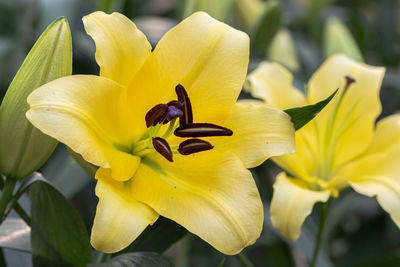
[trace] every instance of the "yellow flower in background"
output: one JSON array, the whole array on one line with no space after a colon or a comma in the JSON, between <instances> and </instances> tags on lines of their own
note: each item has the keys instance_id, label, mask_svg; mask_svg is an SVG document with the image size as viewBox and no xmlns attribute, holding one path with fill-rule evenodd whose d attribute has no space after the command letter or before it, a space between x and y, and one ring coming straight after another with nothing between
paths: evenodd
<instances>
[{"instance_id":1,"label":"yellow flower in background","mask_svg":"<svg viewBox=\"0 0 400 267\"><path fill-rule=\"evenodd\" d=\"M153 224L160 215L172 219L203 239L222 252L228 254L238 253L246 246L254 243L260 234L263 222L263 209L259 194L250 172L246 168L255 167L271 156L281 155L295 151L293 126L288 115L280 110L263 106L236 102L246 75L249 56L249 40L247 35L215 20L203 12L195 13L165 34L153 51L146 38L129 19L118 13L108 14L96 12L83 18L86 31L94 39L96 46L96 60L100 67L100 76L86 75L73 75L56 80L37 89L28 98L30 108L26 116L37 128L67 145L89 162L98 166L96 192L99 199L90 241L96 249L106 252L116 252L126 247L149 225Z\"/></svg>"},{"instance_id":2,"label":"yellow flower in background","mask_svg":"<svg viewBox=\"0 0 400 267\"><path fill-rule=\"evenodd\" d=\"M388 212L395 223L400 227L400 115L393 115L379 121L375 128L375 121L381 110L379 92L384 73L384 68L370 66L356 62L343 55L333 55L316 72L309 81L306 95L292 86L292 75L284 68L278 64L265 62L249 75L246 87L255 96L264 100L267 105L283 109L316 102L327 97L339 87L337 95L314 120L296 133L297 153L273 158L276 163L290 175L289 178L284 171L279 174L274 185L274 191L271 207L271 220L274 227L279 229L286 238L295 240L299 237L302 225L306 217L310 214L315 203L327 201L331 195L336 196L342 188L350 186L357 192L371 197L375 196L382 208Z\"/></svg>"}]
</instances>

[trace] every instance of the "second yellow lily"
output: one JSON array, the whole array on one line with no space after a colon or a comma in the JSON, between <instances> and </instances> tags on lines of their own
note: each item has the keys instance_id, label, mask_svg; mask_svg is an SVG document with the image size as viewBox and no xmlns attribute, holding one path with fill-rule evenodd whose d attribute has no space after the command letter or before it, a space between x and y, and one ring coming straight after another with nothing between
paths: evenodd
<instances>
[{"instance_id":1,"label":"second yellow lily","mask_svg":"<svg viewBox=\"0 0 400 267\"><path fill-rule=\"evenodd\" d=\"M272 158L277 164L290 174L289 178L285 172L281 172L276 178L271 206L271 220L274 227L279 229L286 238L295 240L299 237L304 220L310 214L315 203L327 201L331 195L336 196L343 187L351 186L358 193L370 196L375 196L382 208L388 212L395 223L400 227L400 115L393 115L379 121L375 128L375 121L381 110L379 92L385 69L356 62L343 55L333 55L316 72L308 83L306 96L292 85L292 75L280 64L264 62L248 77L247 88L256 97L263 99L267 105L283 109L316 102L325 98L339 88L337 95L314 120L296 133L296 141L298 153Z\"/></svg>"}]
</instances>

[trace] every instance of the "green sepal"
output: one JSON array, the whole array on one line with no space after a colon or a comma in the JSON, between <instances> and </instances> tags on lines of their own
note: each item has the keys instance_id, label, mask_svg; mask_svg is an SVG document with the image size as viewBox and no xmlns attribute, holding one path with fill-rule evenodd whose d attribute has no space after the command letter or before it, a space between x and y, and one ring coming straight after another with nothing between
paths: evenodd
<instances>
[{"instance_id":1,"label":"green sepal","mask_svg":"<svg viewBox=\"0 0 400 267\"><path fill-rule=\"evenodd\" d=\"M336 54L340 53L344 54L353 59L360 62L363 62L363 57L361 52L358 46L351 33L344 23L337 18L331 16L328 20L325 26L324 33L324 52L326 57Z\"/></svg>"},{"instance_id":2,"label":"green sepal","mask_svg":"<svg viewBox=\"0 0 400 267\"><path fill-rule=\"evenodd\" d=\"M320 111L329 103L336 94L338 90L337 88L330 96L323 100L315 104L299 107L284 110L290 117L296 131L300 129L314 118L315 118Z\"/></svg>"},{"instance_id":3,"label":"green sepal","mask_svg":"<svg viewBox=\"0 0 400 267\"><path fill-rule=\"evenodd\" d=\"M82 219L76 210L66 198L47 182L38 181L31 184L31 242L33 262L34 266L86 266L92 259L88 233Z\"/></svg>"},{"instance_id":4,"label":"green sepal","mask_svg":"<svg viewBox=\"0 0 400 267\"><path fill-rule=\"evenodd\" d=\"M26 99L31 92L38 87L48 82L66 75L71 75L72 71L72 46L70 29L65 18L59 18L49 26L36 42L23 63L8 89L0 108L0 172L8 177L15 178L22 178L26 177L41 167L51 154L57 145L57 141L44 134L32 126L25 116L25 114L29 108Z\"/></svg>"}]
</instances>

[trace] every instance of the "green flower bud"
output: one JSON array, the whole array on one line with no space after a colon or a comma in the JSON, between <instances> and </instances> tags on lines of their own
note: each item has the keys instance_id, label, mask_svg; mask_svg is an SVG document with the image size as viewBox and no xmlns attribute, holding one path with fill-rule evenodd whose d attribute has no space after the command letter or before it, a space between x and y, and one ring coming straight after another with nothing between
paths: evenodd
<instances>
[{"instance_id":1,"label":"green flower bud","mask_svg":"<svg viewBox=\"0 0 400 267\"><path fill-rule=\"evenodd\" d=\"M255 27L255 26L260 19L262 15L263 15L267 8L267 4L264 2L260 0L235 0L235 4L239 17L240 17L244 27L247 31Z\"/></svg>"},{"instance_id":2,"label":"green flower bud","mask_svg":"<svg viewBox=\"0 0 400 267\"><path fill-rule=\"evenodd\" d=\"M71 75L72 71L72 46L70 29L65 18L60 18L50 25L37 41L27 56L21 67L10 85L0 108L0 172L8 177L17 178L24 178L41 167L51 154L57 145L57 141L44 134L31 125L26 118L25 114L29 107L26 101L28 95L35 89L48 82L66 75Z\"/></svg>"},{"instance_id":3,"label":"green flower bud","mask_svg":"<svg viewBox=\"0 0 400 267\"><path fill-rule=\"evenodd\" d=\"M287 67L293 71L298 71L300 67L299 65L297 53L295 45L292 37L290 33L287 29L283 28L278 31L271 43L267 54L269 60L278 62L282 64Z\"/></svg>"},{"instance_id":4,"label":"green flower bud","mask_svg":"<svg viewBox=\"0 0 400 267\"><path fill-rule=\"evenodd\" d=\"M325 26L324 33L324 42L325 56L328 57L332 55L340 53L344 54L353 59L361 62L363 61L363 57L351 33L345 25L337 18L331 17L333 18L329 18Z\"/></svg>"}]
</instances>

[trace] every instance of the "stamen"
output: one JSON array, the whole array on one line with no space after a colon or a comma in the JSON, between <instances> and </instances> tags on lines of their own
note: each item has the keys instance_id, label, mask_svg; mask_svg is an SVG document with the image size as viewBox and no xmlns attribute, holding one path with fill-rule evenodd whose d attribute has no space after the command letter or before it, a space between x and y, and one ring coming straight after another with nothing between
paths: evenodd
<instances>
[{"instance_id":1,"label":"stamen","mask_svg":"<svg viewBox=\"0 0 400 267\"><path fill-rule=\"evenodd\" d=\"M179 137L199 137L220 136L231 136L233 133L230 129L220 126L208 123L190 123L190 124L183 126L182 125L175 130L174 134Z\"/></svg>"},{"instance_id":2,"label":"stamen","mask_svg":"<svg viewBox=\"0 0 400 267\"><path fill-rule=\"evenodd\" d=\"M158 104L148 111L145 116L146 125L149 129L147 130L146 134L140 137L146 139L151 137L153 146L156 151L169 161L173 162L173 153L166 139L173 133L179 137L199 137L222 136L230 136L234 133L230 129L210 123L193 123L193 116L191 102L185 89L180 83L175 88L178 100L173 100L165 104ZM198 139L190 139L182 142L176 151L183 155L189 155L195 153L212 149L213 147L209 142ZM133 150L135 155L146 155L150 153L155 153L150 144L142 143L135 143ZM163 135L157 134L162 126L170 122L168 129ZM175 129L175 123L178 117L180 122L179 127Z\"/></svg>"},{"instance_id":3,"label":"stamen","mask_svg":"<svg viewBox=\"0 0 400 267\"><path fill-rule=\"evenodd\" d=\"M179 145L178 152L183 155L190 155L190 154L208 150L212 149L213 147L209 142L199 139L189 139L184 141Z\"/></svg>"},{"instance_id":4,"label":"stamen","mask_svg":"<svg viewBox=\"0 0 400 267\"><path fill-rule=\"evenodd\" d=\"M158 137L153 137L152 140L153 148L154 146L155 150L169 161L172 162L173 160L173 154L170 147L168 143L165 139Z\"/></svg>"},{"instance_id":5,"label":"stamen","mask_svg":"<svg viewBox=\"0 0 400 267\"><path fill-rule=\"evenodd\" d=\"M154 126L157 124L162 122L165 118L167 114L166 114L168 110L168 105L166 104L158 104L148 111L145 117L146 125L148 129L150 126Z\"/></svg>"},{"instance_id":6,"label":"stamen","mask_svg":"<svg viewBox=\"0 0 400 267\"><path fill-rule=\"evenodd\" d=\"M183 109L184 103L176 100L173 100L167 103L168 106L174 106L179 109L183 111Z\"/></svg>"},{"instance_id":7,"label":"stamen","mask_svg":"<svg viewBox=\"0 0 400 267\"><path fill-rule=\"evenodd\" d=\"M190 100L186 91L182 85L178 84L175 89L179 102L180 102L184 104L183 109L184 116L180 117L180 125L186 125L193 122L193 117L191 104Z\"/></svg>"}]
</instances>

